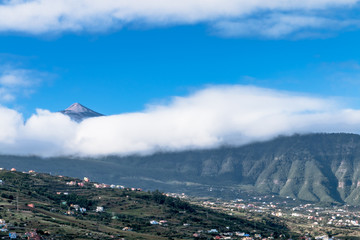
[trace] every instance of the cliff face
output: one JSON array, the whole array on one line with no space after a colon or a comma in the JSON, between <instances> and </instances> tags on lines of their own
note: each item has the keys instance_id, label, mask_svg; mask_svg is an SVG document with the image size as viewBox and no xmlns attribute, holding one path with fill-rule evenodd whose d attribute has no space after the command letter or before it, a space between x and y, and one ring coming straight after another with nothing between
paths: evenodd
<instances>
[{"instance_id":1,"label":"cliff face","mask_svg":"<svg viewBox=\"0 0 360 240\"><path fill-rule=\"evenodd\" d=\"M253 144L237 148L227 147L221 149L158 154L146 157L131 157L111 160L138 168L140 173L143 168L143 175L163 181L173 180L184 181L221 186L249 185L259 192L269 192L311 201L344 202L352 204L360 204L360 136L352 134L313 134L303 136L281 137L271 141Z\"/></svg>"}]
</instances>

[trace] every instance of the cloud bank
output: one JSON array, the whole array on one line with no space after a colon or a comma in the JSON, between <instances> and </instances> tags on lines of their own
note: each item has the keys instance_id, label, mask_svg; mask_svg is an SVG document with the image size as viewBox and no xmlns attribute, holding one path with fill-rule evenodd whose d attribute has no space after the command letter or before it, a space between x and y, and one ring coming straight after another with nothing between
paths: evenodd
<instances>
[{"instance_id":1,"label":"cloud bank","mask_svg":"<svg viewBox=\"0 0 360 240\"><path fill-rule=\"evenodd\" d=\"M206 23L220 34L227 36L263 36L271 38L283 37L300 30L307 30L354 28L360 28L359 20L353 18L346 12L357 8L359 0L255 0L251 1L245 0L184 0L180 1L160 0L135 0L131 1L125 0L36 0L1 0L0 5L0 32L17 32L35 34L70 32L95 32L121 28L133 24L138 25L155 26ZM348 17L337 18L333 13Z\"/></svg>"},{"instance_id":2,"label":"cloud bank","mask_svg":"<svg viewBox=\"0 0 360 240\"><path fill-rule=\"evenodd\" d=\"M67 116L60 113L52 113L46 110L39 110L25 122L22 116L19 112L4 107L0 107L0 154L35 155L46 157L65 155L90 156L142 154L150 154L157 151L178 151L188 149L199 149L216 147L224 144L239 145L270 139L279 135L290 135L296 133L327 132L343 132L360 133L360 110L347 108L335 100L315 97L289 92L284 92L268 89L246 86L235 85L230 86L214 86L203 89L184 97L174 97L170 103L165 105L150 105L145 111L86 119L80 123L74 122Z\"/></svg>"}]
</instances>

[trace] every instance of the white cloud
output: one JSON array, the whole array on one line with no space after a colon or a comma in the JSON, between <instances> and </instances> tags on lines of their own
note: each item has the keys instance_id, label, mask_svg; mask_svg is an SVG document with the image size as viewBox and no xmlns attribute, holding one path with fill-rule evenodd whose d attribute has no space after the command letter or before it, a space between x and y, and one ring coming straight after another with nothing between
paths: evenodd
<instances>
[{"instance_id":1,"label":"white cloud","mask_svg":"<svg viewBox=\"0 0 360 240\"><path fill-rule=\"evenodd\" d=\"M261 18L247 18L230 21L220 21L213 25L213 29L219 34L226 37L250 37L259 36L269 38L283 38L289 36L297 38L317 37L326 36L333 31L343 29L356 28L354 29L360 28L360 20L349 19L341 20L329 18L310 15L292 14L272 14L266 15ZM325 30L325 32L321 34L321 30Z\"/></svg>"},{"instance_id":2,"label":"white cloud","mask_svg":"<svg viewBox=\"0 0 360 240\"><path fill-rule=\"evenodd\" d=\"M18 69L7 66L0 66L0 102L10 102L15 100L18 95L28 95L32 93L36 87L38 87L45 77L49 77L49 74L43 73L37 71L25 69Z\"/></svg>"},{"instance_id":3,"label":"white cloud","mask_svg":"<svg viewBox=\"0 0 360 240\"><path fill-rule=\"evenodd\" d=\"M290 135L296 133L327 132L345 132L360 133L360 110L343 107L341 103L331 99L313 97L296 93L278 91L254 87L234 85L236 86L215 86L206 88L186 97L174 97L169 105L154 105L141 112L115 115L87 119L80 123L72 121L66 116L59 113L54 113L44 110L40 110L24 123L21 114L13 110L5 108L0 108L0 153L22 155L33 154L43 156L74 155L87 156L109 155L147 154L160 150L173 151L188 149L209 148L225 144L240 145L252 142L270 139L279 135Z\"/></svg>"},{"instance_id":4,"label":"white cloud","mask_svg":"<svg viewBox=\"0 0 360 240\"><path fill-rule=\"evenodd\" d=\"M0 31L11 31L37 34L68 31L72 32L85 31L104 31L114 28L120 28L125 25L136 23L155 25L206 23L214 25L217 29L223 25L227 34L230 28L235 28L234 24L230 25L224 23L237 23L236 32L247 30L244 24L251 24L248 30L257 31L257 26L260 27L260 36L264 30L264 23L268 17L262 17L263 13L279 14L286 11L291 23L285 24L284 17L270 19L270 23L265 23L272 26L274 31L279 31L283 33L295 31L300 27L319 27L332 28L332 25L324 25L324 19L317 17L322 10L326 13L329 9L337 12L356 7L358 0L254 0L184 0L180 1L160 0L136 0L132 1L124 0L45 0L7 0L0 4ZM306 17L299 17L299 11L313 14ZM345 19L346 25L350 24L351 19ZM259 20L253 20L254 16L258 16ZM328 24L332 19L326 19ZM248 33L236 35L250 35Z\"/></svg>"},{"instance_id":5,"label":"white cloud","mask_svg":"<svg viewBox=\"0 0 360 240\"><path fill-rule=\"evenodd\" d=\"M22 126L22 117L20 114L13 110L1 107L0 108L0 117L1 115L0 122L0 135L1 149L4 150L2 145L11 144L16 144L15 140L19 131Z\"/></svg>"}]
</instances>

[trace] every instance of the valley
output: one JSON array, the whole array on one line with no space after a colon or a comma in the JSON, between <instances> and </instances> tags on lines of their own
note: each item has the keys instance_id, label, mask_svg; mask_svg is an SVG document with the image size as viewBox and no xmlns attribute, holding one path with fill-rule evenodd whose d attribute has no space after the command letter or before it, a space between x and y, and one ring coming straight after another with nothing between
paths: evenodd
<instances>
[{"instance_id":1,"label":"valley","mask_svg":"<svg viewBox=\"0 0 360 240\"><path fill-rule=\"evenodd\" d=\"M224 239L295 239L299 237L310 239L360 239L359 193L360 169L360 136L355 134L311 134L284 137L239 147L224 147L216 149L175 152L161 152L145 156L111 156L94 158L76 157L64 157L42 158L34 156L0 156L0 166L4 168L0 172L1 185L0 214L8 231L0 233L5 237L10 232L21 232L23 238L27 234L41 235L43 239L208 239L216 237Z\"/></svg>"}]
</instances>

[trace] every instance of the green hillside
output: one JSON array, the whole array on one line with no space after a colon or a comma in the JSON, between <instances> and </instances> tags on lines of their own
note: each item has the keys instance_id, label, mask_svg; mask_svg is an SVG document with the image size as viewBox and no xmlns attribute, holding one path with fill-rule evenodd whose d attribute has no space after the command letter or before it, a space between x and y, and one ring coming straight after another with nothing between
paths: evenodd
<instances>
[{"instance_id":1,"label":"green hillside","mask_svg":"<svg viewBox=\"0 0 360 240\"><path fill-rule=\"evenodd\" d=\"M214 237L216 234L207 233L210 229L215 229L220 232L237 232L258 233L264 236L278 236L282 234L289 236L288 230L281 224L264 218L259 222L251 222L239 217L232 216L212 210L190 204L178 198L169 197L158 191L146 192L126 188L122 189L118 186L96 185L96 183L87 182L72 178L32 172L24 173L2 170L0 176L2 183L0 187L0 218L6 222L1 227L11 232L15 232L24 238L30 234L36 234L45 239L180 239L193 239L194 233L198 234L197 239L206 239ZM7 236L9 232L0 232L0 236ZM151 225L149 221L155 221L160 224Z\"/></svg>"}]
</instances>

